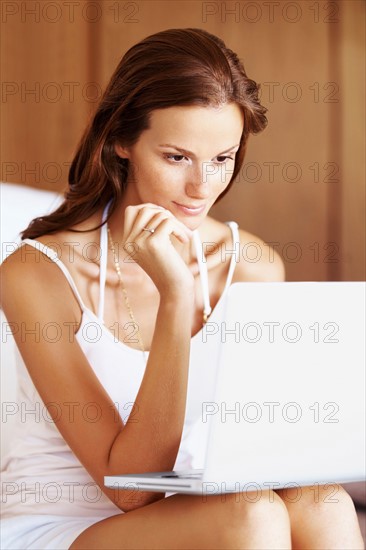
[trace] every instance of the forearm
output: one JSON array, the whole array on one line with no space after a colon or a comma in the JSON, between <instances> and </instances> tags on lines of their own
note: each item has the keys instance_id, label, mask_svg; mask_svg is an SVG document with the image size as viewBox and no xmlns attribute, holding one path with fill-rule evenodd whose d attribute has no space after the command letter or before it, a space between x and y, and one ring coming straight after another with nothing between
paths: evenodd
<instances>
[{"instance_id":1,"label":"forearm","mask_svg":"<svg viewBox=\"0 0 366 550\"><path fill-rule=\"evenodd\" d=\"M128 421L115 440L110 453L108 474L172 470L179 448L184 422L188 378L191 332L191 319L193 308L193 298L186 295L175 299L163 298L160 302L152 344L144 376ZM139 493L141 505L163 497L153 493ZM123 492L119 492L119 496L123 498Z\"/></svg>"}]
</instances>

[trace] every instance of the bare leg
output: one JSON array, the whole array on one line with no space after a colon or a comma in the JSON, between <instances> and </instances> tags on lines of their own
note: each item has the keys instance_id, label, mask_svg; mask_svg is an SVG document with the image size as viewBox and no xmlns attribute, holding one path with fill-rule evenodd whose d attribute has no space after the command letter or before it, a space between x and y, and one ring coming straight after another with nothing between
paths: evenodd
<instances>
[{"instance_id":1,"label":"bare leg","mask_svg":"<svg viewBox=\"0 0 366 550\"><path fill-rule=\"evenodd\" d=\"M292 548L302 550L364 550L364 545L354 505L351 498L341 485L335 484L284 489L275 491L284 501L290 517L292 538Z\"/></svg>"},{"instance_id":2,"label":"bare leg","mask_svg":"<svg viewBox=\"0 0 366 550\"><path fill-rule=\"evenodd\" d=\"M176 494L138 509L100 521L82 532L71 546L69 550L118 549L170 549L225 549L268 550L277 549L286 550L291 549L290 521L286 507L280 497L272 491L263 491L260 499L256 502L251 502L241 493L223 495L197 496Z\"/></svg>"}]
</instances>

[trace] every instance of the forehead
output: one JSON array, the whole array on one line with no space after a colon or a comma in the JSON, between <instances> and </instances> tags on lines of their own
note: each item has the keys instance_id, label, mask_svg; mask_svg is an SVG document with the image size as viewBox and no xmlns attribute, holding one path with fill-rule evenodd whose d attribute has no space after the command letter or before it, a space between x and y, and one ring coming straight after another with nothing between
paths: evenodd
<instances>
[{"instance_id":1,"label":"forehead","mask_svg":"<svg viewBox=\"0 0 366 550\"><path fill-rule=\"evenodd\" d=\"M244 114L238 105L234 103L229 103L218 108L198 106L177 106L155 110L150 113L150 128L141 134L141 138L148 143L157 140L165 140L158 143L171 143L188 149L209 143L213 146L224 149L239 143L244 124Z\"/></svg>"}]
</instances>

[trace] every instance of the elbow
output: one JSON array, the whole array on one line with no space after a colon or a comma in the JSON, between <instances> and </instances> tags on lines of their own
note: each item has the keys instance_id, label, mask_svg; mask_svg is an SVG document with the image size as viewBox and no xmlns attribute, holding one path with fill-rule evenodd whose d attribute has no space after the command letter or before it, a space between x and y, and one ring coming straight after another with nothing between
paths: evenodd
<instances>
[{"instance_id":1,"label":"elbow","mask_svg":"<svg viewBox=\"0 0 366 550\"><path fill-rule=\"evenodd\" d=\"M134 504L130 502L126 502L119 506L119 508L125 513L127 513L138 509L143 507L146 504L138 504L136 503Z\"/></svg>"},{"instance_id":2,"label":"elbow","mask_svg":"<svg viewBox=\"0 0 366 550\"><path fill-rule=\"evenodd\" d=\"M150 492L138 490L134 483L130 483L122 489L116 485L115 488L107 487L103 485L100 487L105 494L122 512L126 513L145 506L162 499L165 498L165 492Z\"/></svg>"},{"instance_id":3,"label":"elbow","mask_svg":"<svg viewBox=\"0 0 366 550\"><path fill-rule=\"evenodd\" d=\"M141 491L134 489L134 493L129 498L124 501L124 505L125 511L132 511L137 509L148 505L163 499L165 498L165 492L161 492L159 493L155 492L151 492ZM130 491L124 491L127 493Z\"/></svg>"},{"instance_id":4,"label":"elbow","mask_svg":"<svg viewBox=\"0 0 366 550\"><path fill-rule=\"evenodd\" d=\"M129 497L124 499L123 501L118 504L118 506L123 512L127 513L138 509L158 501L165 498L165 493L154 493L150 492L152 493L148 493L148 496L139 496L135 494L134 498ZM136 493L143 493L139 491L136 491Z\"/></svg>"},{"instance_id":5,"label":"elbow","mask_svg":"<svg viewBox=\"0 0 366 550\"><path fill-rule=\"evenodd\" d=\"M126 500L123 505L124 511L127 512L133 511L153 503L158 501L164 499L166 493L146 492L135 490L135 498L133 499Z\"/></svg>"}]
</instances>

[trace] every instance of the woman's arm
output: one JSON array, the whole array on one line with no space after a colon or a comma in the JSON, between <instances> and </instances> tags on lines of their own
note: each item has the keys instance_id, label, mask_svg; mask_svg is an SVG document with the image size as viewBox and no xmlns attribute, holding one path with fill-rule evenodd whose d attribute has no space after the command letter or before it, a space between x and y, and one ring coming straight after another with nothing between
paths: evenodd
<instances>
[{"instance_id":1,"label":"woman's arm","mask_svg":"<svg viewBox=\"0 0 366 550\"><path fill-rule=\"evenodd\" d=\"M33 254L29 254L25 263L18 250L2 264L2 305L8 322L21 329L14 332L14 338L33 381L44 403L57 403L58 414L54 421L61 434L74 453L105 494L123 511L129 511L164 497L164 493L139 492L134 494L134 502L130 501L130 491L118 491L104 488L103 476L121 473L171 470L175 462L183 429L186 399L193 304L193 290L188 283L177 292L177 288L169 284L161 297L152 344L144 377L136 398L137 412L129 416L138 422L123 422L114 404L98 379L74 336L75 328L78 324L73 306L75 298L61 270L41 254L38 263ZM81 413L84 404L98 402L101 418L96 423L88 422ZM60 329L61 339L52 343L45 338L42 328L51 322L56 323ZM31 334L26 335L26 330L34 328L36 322L40 326L38 342ZM73 410L73 418L70 422L70 403L79 403ZM49 414L54 415L55 407L50 407Z\"/></svg>"}]
</instances>

